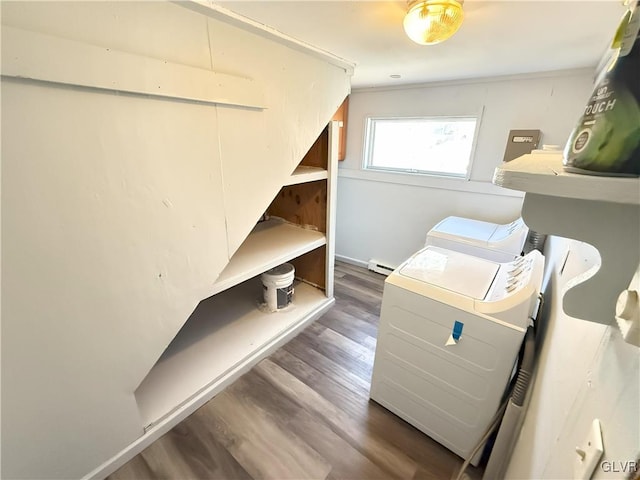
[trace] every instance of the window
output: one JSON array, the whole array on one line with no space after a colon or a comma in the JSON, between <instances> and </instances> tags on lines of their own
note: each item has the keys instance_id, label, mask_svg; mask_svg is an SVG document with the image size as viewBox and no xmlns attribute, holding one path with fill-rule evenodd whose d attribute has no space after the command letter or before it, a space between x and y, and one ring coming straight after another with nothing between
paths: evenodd
<instances>
[{"instance_id":1,"label":"window","mask_svg":"<svg viewBox=\"0 0 640 480\"><path fill-rule=\"evenodd\" d=\"M394 118L371 117L367 118L364 169L409 173L426 174L467 178L469 171L478 117L441 117Z\"/></svg>"}]
</instances>

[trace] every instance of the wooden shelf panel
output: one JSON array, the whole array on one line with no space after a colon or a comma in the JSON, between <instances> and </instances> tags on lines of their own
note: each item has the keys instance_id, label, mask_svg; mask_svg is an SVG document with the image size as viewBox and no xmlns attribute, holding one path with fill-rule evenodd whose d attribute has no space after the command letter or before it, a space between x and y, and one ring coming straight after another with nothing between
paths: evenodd
<instances>
[{"instance_id":1,"label":"wooden shelf panel","mask_svg":"<svg viewBox=\"0 0 640 480\"><path fill-rule=\"evenodd\" d=\"M300 165L305 166L320 167L318 168L328 169L329 165L329 128L325 128L300 162Z\"/></svg>"},{"instance_id":2,"label":"wooden shelf panel","mask_svg":"<svg viewBox=\"0 0 640 480\"><path fill-rule=\"evenodd\" d=\"M640 205L640 178L599 176L569 173L563 170L562 161L562 154L528 154L513 160L496 168L493 180L494 184L510 189L550 196Z\"/></svg>"},{"instance_id":3,"label":"wooden shelf panel","mask_svg":"<svg viewBox=\"0 0 640 480\"><path fill-rule=\"evenodd\" d=\"M223 291L276 266L326 244L326 236L321 232L302 228L278 219L272 219L258 224L232 257L229 263L220 275L213 287L212 295Z\"/></svg>"},{"instance_id":4,"label":"wooden shelf panel","mask_svg":"<svg viewBox=\"0 0 640 480\"><path fill-rule=\"evenodd\" d=\"M294 185L284 186L276 196L266 211L269 216L281 219L296 225L307 226L313 230L325 233L327 229L328 181L315 181Z\"/></svg>"},{"instance_id":5,"label":"wooden shelf panel","mask_svg":"<svg viewBox=\"0 0 640 480\"><path fill-rule=\"evenodd\" d=\"M235 287L201 302L134 394L145 425L153 424L179 407L203 390L218 382L235 369L248 368L269 353L271 349L277 347L277 342L315 318L333 303L322 291L304 283L296 282L293 303L285 309L271 313L264 312L258 308L262 298L262 285L259 278L254 278Z\"/></svg>"},{"instance_id":6,"label":"wooden shelf panel","mask_svg":"<svg viewBox=\"0 0 640 480\"><path fill-rule=\"evenodd\" d=\"M328 178L328 174L327 170L319 167L316 167L300 165L295 170L291 176L284 184L285 186L298 184L310 182L320 180L324 180Z\"/></svg>"}]
</instances>

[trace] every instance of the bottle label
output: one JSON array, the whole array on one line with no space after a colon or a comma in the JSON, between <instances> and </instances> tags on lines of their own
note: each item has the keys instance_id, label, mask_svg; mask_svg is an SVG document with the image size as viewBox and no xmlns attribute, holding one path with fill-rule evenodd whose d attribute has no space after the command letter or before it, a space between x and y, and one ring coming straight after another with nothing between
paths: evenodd
<instances>
[{"instance_id":1,"label":"bottle label","mask_svg":"<svg viewBox=\"0 0 640 480\"><path fill-rule=\"evenodd\" d=\"M640 38L637 34L640 30L640 8L636 7L634 12L628 11L623 18L612 46L618 49L611 65L603 71L596 82L596 86L565 148L563 162L566 169L581 173L585 171L608 175L640 175Z\"/></svg>"},{"instance_id":2,"label":"bottle label","mask_svg":"<svg viewBox=\"0 0 640 480\"><path fill-rule=\"evenodd\" d=\"M574 154L579 154L586 148L593 133L591 126L595 125L599 117L606 112L611 111L615 108L616 102L615 91L610 87L608 78L605 78L598 87L592 96L584 111L581 124L582 128L576 135L571 149Z\"/></svg>"},{"instance_id":3,"label":"bottle label","mask_svg":"<svg viewBox=\"0 0 640 480\"><path fill-rule=\"evenodd\" d=\"M640 10L637 5L630 14L630 17L621 40L619 57L627 56L631 51L640 30Z\"/></svg>"}]
</instances>

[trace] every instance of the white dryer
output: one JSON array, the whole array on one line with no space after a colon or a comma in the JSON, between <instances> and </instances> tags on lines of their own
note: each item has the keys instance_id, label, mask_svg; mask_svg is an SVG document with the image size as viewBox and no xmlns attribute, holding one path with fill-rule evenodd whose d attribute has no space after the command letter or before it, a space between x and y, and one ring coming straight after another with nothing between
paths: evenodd
<instances>
[{"instance_id":1,"label":"white dryer","mask_svg":"<svg viewBox=\"0 0 640 480\"><path fill-rule=\"evenodd\" d=\"M529 230L523 220L519 218L512 222L504 225L455 216L450 216L442 220L427 233L425 245L432 245L465 253L497 262L509 262L522 254Z\"/></svg>"},{"instance_id":2,"label":"white dryer","mask_svg":"<svg viewBox=\"0 0 640 480\"><path fill-rule=\"evenodd\" d=\"M514 369L519 349L537 303L543 275L544 257L536 250L511 262L498 263L434 246L427 246L397 268L385 281L370 397L463 458L467 458L487 427L498 408ZM479 454L471 461L475 465L479 459Z\"/></svg>"}]
</instances>

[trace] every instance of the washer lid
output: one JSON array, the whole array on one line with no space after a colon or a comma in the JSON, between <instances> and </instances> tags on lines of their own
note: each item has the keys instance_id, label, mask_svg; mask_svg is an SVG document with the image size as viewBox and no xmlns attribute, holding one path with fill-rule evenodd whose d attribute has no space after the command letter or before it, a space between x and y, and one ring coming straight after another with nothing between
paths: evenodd
<instances>
[{"instance_id":1,"label":"washer lid","mask_svg":"<svg viewBox=\"0 0 640 480\"><path fill-rule=\"evenodd\" d=\"M428 234L430 236L451 240L459 242L475 244L481 246L486 246L492 236L498 227L498 224L465 218L451 216L444 219L431 230Z\"/></svg>"},{"instance_id":2,"label":"washer lid","mask_svg":"<svg viewBox=\"0 0 640 480\"><path fill-rule=\"evenodd\" d=\"M500 264L461 253L433 246L428 246L411 257L399 270L400 275L408 277L476 299L481 300L485 298L500 267Z\"/></svg>"}]
</instances>

